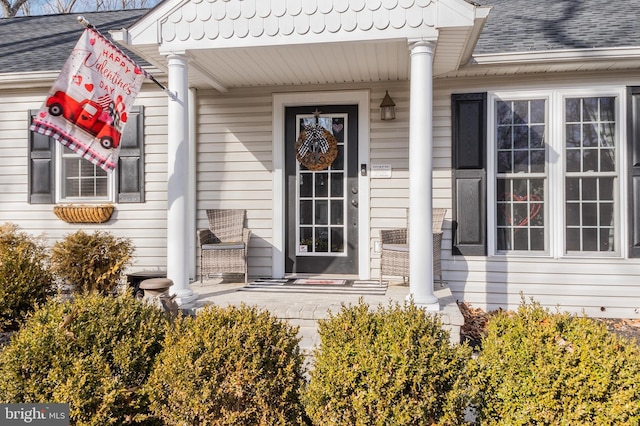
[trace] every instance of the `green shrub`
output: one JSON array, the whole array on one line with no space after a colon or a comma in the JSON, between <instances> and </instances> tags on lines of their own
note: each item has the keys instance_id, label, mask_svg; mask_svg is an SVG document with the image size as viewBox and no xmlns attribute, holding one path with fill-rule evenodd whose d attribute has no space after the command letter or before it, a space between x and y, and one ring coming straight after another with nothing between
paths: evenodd
<instances>
[{"instance_id":1,"label":"green shrub","mask_svg":"<svg viewBox=\"0 0 640 426\"><path fill-rule=\"evenodd\" d=\"M640 425L640 352L638 346L609 332L603 324L591 319L563 313L551 313L536 303L528 304L523 303L515 314L500 312L489 322L487 335L482 344L483 349L477 360L473 383L476 394L474 403L480 424L494 425Z\"/></svg>"},{"instance_id":2,"label":"green shrub","mask_svg":"<svg viewBox=\"0 0 640 426\"><path fill-rule=\"evenodd\" d=\"M412 303L390 304L387 308L380 306L374 311L362 302L355 306L344 306L339 313L319 322L320 345L315 352L314 367L310 374L310 380L304 396L306 411L315 425L409 425L458 424L463 421L466 400L463 388L465 371L470 357L470 349L465 345L451 346L448 332L443 329L440 320Z\"/></svg>"},{"instance_id":3,"label":"green shrub","mask_svg":"<svg viewBox=\"0 0 640 426\"><path fill-rule=\"evenodd\" d=\"M34 309L35 305L43 302L55 292L55 284L48 265L48 254L46 250L44 241L19 231L16 225L8 223L0 226L0 329L15 329L23 318Z\"/></svg>"},{"instance_id":4,"label":"green shrub","mask_svg":"<svg viewBox=\"0 0 640 426\"><path fill-rule=\"evenodd\" d=\"M303 358L299 349L298 329L272 316L267 312L244 306L222 308L213 306L205 309L194 318L187 317L181 320L167 337L164 351L158 358L156 366L148 383L152 411L168 425L292 425L301 424L302 409L299 399L299 392L303 382L302 369Z\"/></svg>"},{"instance_id":5,"label":"green shrub","mask_svg":"<svg viewBox=\"0 0 640 426\"><path fill-rule=\"evenodd\" d=\"M144 421L148 416L148 402L142 388L152 369L155 357L161 351L168 320L158 309L142 304L129 295L114 297L91 295L62 303L51 300L32 314L0 355L0 402L69 403L71 420L78 425L108 425L123 424L129 421Z\"/></svg>"},{"instance_id":6,"label":"green shrub","mask_svg":"<svg viewBox=\"0 0 640 426\"><path fill-rule=\"evenodd\" d=\"M91 293L96 292L104 294L113 293L123 276L125 268L131 264L134 249L131 240L124 238L117 238L105 231L96 231L92 234L88 234L83 231L78 231L68 235L61 241L55 242L51 256L53 273L64 283L71 285L75 291L82 293Z\"/></svg>"}]
</instances>

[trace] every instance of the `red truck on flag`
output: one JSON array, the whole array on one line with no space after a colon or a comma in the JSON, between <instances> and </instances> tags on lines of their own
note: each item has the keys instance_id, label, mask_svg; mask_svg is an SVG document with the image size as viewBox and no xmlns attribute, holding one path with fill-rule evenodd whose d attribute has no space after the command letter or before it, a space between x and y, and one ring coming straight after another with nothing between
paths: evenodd
<instances>
[{"instance_id":1,"label":"red truck on flag","mask_svg":"<svg viewBox=\"0 0 640 426\"><path fill-rule=\"evenodd\" d=\"M74 99L62 91L57 91L54 95L48 98L46 102L49 112L53 116L62 116L67 120L96 137L100 142L101 146L106 149L117 148L120 142L120 132L113 127L107 120L108 114L104 114L104 108L96 102L89 99L78 101Z\"/></svg>"}]
</instances>

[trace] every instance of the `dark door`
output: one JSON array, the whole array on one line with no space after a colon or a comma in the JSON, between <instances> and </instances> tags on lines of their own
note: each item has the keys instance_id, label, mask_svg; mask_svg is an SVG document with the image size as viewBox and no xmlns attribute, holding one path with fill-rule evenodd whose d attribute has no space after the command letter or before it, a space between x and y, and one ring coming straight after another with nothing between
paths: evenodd
<instances>
[{"instance_id":1,"label":"dark door","mask_svg":"<svg viewBox=\"0 0 640 426\"><path fill-rule=\"evenodd\" d=\"M285 272L292 273L358 274L358 163L357 106L328 106L286 107L285 119L286 207L286 259ZM300 157L299 147L314 126L320 126L331 134L322 139L337 146L337 154L329 166L318 169Z\"/></svg>"}]
</instances>

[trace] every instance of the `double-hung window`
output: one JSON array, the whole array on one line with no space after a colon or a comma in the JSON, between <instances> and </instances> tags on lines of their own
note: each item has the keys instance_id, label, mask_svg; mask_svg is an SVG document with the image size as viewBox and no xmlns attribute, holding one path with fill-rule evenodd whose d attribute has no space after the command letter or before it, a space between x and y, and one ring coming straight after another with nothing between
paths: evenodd
<instances>
[{"instance_id":1,"label":"double-hung window","mask_svg":"<svg viewBox=\"0 0 640 426\"><path fill-rule=\"evenodd\" d=\"M619 155L620 148L619 123L620 94L575 95L554 92L542 97L514 97L494 95L490 116L491 135L489 169L494 180L488 183L494 204L489 210L494 220L489 222L489 232L494 254L537 254L557 256L592 255L620 255L620 232L616 218L619 211L620 176Z\"/></svg>"}]
</instances>

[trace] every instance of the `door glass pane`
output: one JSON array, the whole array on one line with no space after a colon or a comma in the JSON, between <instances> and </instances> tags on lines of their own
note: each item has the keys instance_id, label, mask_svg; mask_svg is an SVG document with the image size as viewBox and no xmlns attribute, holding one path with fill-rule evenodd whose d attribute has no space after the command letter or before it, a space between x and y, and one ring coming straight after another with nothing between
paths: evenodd
<instances>
[{"instance_id":1,"label":"door glass pane","mask_svg":"<svg viewBox=\"0 0 640 426\"><path fill-rule=\"evenodd\" d=\"M342 200L333 200L331 203L331 225L340 225L344 224L344 208Z\"/></svg>"},{"instance_id":2,"label":"door glass pane","mask_svg":"<svg viewBox=\"0 0 640 426\"><path fill-rule=\"evenodd\" d=\"M338 253L344 252L344 232L343 228L337 228L333 227L331 231L331 251Z\"/></svg>"},{"instance_id":3,"label":"door glass pane","mask_svg":"<svg viewBox=\"0 0 640 426\"><path fill-rule=\"evenodd\" d=\"M344 173L331 173L331 197L343 197L344 193Z\"/></svg>"},{"instance_id":4,"label":"door glass pane","mask_svg":"<svg viewBox=\"0 0 640 426\"><path fill-rule=\"evenodd\" d=\"M329 242L329 237L328 228L324 227L316 227L315 244L315 252L328 252Z\"/></svg>"},{"instance_id":5,"label":"door glass pane","mask_svg":"<svg viewBox=\"0 0 640 426\"><path fill-rule=\"evenodd\" d=\"M315 197L327 197L328 195L329 182L328 173L324 172L323 173L317 172L315 174Z\"/></svg>"},{"instance_id":6,"label":"door glass pane","mask_svg":"<svg viewBox=\"0 0 640 426\"><path fill-rule=\"evenodd\" d=\"M324 225L328 224L328 201L324 200L315 201L315 224L319 224Z\"/></svg>"},{"instance_id":7,"label":"door glass pane","mask_svg":"<svg viewBox=\"0 0 640 426\"><path fill-rule=\"evenodd\" d=\"M313 202L310 200L301 200L299 204L300 205L299 220L300 225L309 225L313 224Z\"/></svg>"},{"instance_id":8,"label":"door glass pane","mask_svg":"<svg viewBox=\"0 0 640 426\"><path fill-rule=\"evenodd\" d=\"M300 197L313 197L313 188L312 184L313 180L313 175L310 173L300 173L299 178L299 193Z\"/></svg>"},{"instance_id":9,"label":"door glass pane","mask_svg":"<svg viewBox=\"0 0 640 426\"><path fill-rule=\"evenodd\" d=\"M328 168L321 170L310 170L297 162L298 190L297 196L298 200L297 222L298 226L298 245L297 256L313 256L346 255L346 201L346 183L344 166L347 162L346 158L348 154L345 149L347 133L347 117L345 113L321 115L317 118L317 124L332 133L337 143L338 155ZM298 138L301 131L307 126L316 126L316 119L313 115L298 115Z\"/></svg>"}]
</instances>

